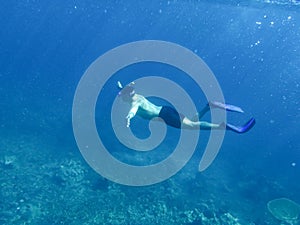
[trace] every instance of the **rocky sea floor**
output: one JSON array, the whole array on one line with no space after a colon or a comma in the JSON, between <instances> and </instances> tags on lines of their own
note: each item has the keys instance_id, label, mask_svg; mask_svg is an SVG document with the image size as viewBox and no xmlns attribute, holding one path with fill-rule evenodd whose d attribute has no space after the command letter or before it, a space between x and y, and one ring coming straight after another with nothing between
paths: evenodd
<instances>
[{"instance_id":1,"label":"rocky sea floor","mask_svg":"<svg viewBox=\"0 0 300 225\"><path fill-rule=\"evenodd\" d=\"M204 174L198 174L185 169L174 177L162 183L146 187L129 187L110 182L94 172L83 159L76 148L72 149L59 148L57 144L50 143L40 138L29 136L21 136L13 138L1 138L0 167L1 174L0 179L0 224L117 224L130 224L134 225L143 224L191 224L195 225L224 224L236 225L241 224L284 224L272 217L266 207L266 192L270 189L280 192L281 186L272 182L265 186L265 190L257 196L251 196L251 188L255 188L257 184L246 180L231 184L229 178L222 175L222 169L211 168L211 172Z\"/></svg>"}]
</instances>

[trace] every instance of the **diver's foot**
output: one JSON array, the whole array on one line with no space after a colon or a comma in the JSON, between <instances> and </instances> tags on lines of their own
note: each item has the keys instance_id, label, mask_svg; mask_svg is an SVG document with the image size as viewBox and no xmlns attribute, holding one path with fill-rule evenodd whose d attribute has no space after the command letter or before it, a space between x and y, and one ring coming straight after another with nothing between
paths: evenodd
<instances>
[{"instance_id":1,"label":"diver's foot","mask_svg":"<svg viewBox=\"0 0 300 225\"><path fill-rule=\"evenodd\" d=\"M231 111L240 113L244 113L244 112L240 107L232 105L226 104L219 102L213 101L211 101L207 104L212 108L216 108L223 109L227 111Z\"/></svg>"}]
</instances>

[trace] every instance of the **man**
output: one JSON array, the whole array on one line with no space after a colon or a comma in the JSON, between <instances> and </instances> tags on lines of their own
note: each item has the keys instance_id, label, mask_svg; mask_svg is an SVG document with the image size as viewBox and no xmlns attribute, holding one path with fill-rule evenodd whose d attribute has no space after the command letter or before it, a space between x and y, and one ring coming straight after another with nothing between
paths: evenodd
<instances>
[{"instance_id":1,"label":"man","mask_svg":"<svg viewBox=\"0 0 300 225\"><path fill-rule=\"evenodd\" d=\"M220 124L215 124L203 121L199 121L201 117L212 108L217 108L235 112L243 113L242 109L236 106L221 103L217 102L209 102L197 115L197 120L192 120L188 118L182 114L177 112L173 107L167 106L158 106L152 103L143 96L135 93L134 86L134 82L131 82L128 86L123 87L119 80L118 82L118 88L120 89L119 96L125 101L131 103L131 109L126 117L127 121L127 127L129 127L131 119L137 114L142 115L140 116L150 118L158 117L162 118L168 125L176 128L185 129L227 129L239 133L245 133L253 127L255 123L255 119L251 118L244 126L240 127L229 124L222 123Z\"/></svg>"}]
</instances>

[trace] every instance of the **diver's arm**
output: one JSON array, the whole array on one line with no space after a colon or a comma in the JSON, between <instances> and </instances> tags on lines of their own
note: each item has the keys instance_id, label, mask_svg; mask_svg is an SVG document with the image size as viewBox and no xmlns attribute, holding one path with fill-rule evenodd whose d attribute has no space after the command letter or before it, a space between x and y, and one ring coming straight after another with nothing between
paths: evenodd
<instances>
[{"instance_id":1,"label":"diver's arm","mask_svg":"<svg viewBox=\"0 0 300 225\"><path fill-rule=\"evenodd\" d=\"M131 126L130 125L130 121L136 114L139 107L139 104L136 103L132 105L132 107L126 117L127 121L127 127Z\"/></svg>"}]
</instances>

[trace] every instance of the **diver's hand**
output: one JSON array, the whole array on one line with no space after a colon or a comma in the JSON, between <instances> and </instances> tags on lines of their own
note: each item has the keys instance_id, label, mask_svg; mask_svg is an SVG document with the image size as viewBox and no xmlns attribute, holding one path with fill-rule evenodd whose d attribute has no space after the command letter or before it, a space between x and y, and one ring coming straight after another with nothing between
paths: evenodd
<instances>
[{"instance_id":1,"label":"diver's hand","mask_svg":"<svg viewBox=\"0 0 300 225\"><path fill-rule=\"evenodd\" d=\"M127 123L126 127L130 127L130 119L127 115L126 120L127 118Z\"/></svg>"},{"instance_id":2,"label":"diver's hand","mask_svg":"<svg viewBox=\"0 0 300 225\"><path fill-rule=\"evenodd\" d=\"M130 127L130 121L132 117L133 119L134 114L135 113L131 112L126 116L127 122L127 123L126 127Z\"/></svg>"}]
</instances>

